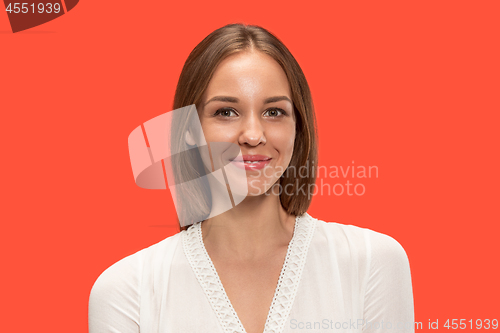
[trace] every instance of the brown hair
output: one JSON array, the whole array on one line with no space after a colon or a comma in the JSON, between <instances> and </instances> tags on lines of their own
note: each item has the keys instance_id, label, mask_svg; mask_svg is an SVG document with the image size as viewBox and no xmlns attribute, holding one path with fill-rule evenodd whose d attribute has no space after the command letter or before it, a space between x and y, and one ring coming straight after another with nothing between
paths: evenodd
<instances>
[{"instance_id":1,"label":"brown hair","mask_svg":"<svg viewBox=\"0 0 500 333\"><path fill-rule=\"evenodd\" d=\"M212 32L195 47L188 57L181 72L174 98L173 109L177 109L194 104L199 107L204 93L219 63L229 56L238 52L250 50L256 50L268 55L278 62L286 74L291 90L296 122L296 134L293 153L289 166L293 168L293 176L287 169L279 181L282 189L288 190L280 193L280 203L289 214L300 215L306 212L312 199L309 193L309 185L315 183L316 176L314 170L317 163L317 138L316 121L312 99L309 87L305 77L298 63L283 43L267 30L259 26L239 24L229 24ZM199 205L183 205L184 209L177 214L183 215L183 220L188 221L190 216L209 215L211 203L209 198L200 198L199 188L206 188L207 184L200 183L198 189L183 189L184 193L178 193L176 198L195 198ZM172 129L171 148L173 153L185 150L185 143L183 135L188 128L195 108L189 108L185 115L172 120L177 125ZM194 164L189 161L179 161L172 166L176 178L192 179L201 172L194 170L190 170L190 165L200 165L201 157L190 156L198 161ZM296 170L302 170L307 167L307 177L295 177ZM188 228L180 225L181 230ZM284 192L296 194L290 196ZM287 188L292 188L291 193Z\"/></svg>"}]
</instances>

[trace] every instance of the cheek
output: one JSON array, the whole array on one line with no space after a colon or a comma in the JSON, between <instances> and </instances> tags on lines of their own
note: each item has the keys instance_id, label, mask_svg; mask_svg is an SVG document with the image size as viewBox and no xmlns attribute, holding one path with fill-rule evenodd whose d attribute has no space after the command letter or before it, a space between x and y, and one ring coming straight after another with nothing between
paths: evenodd
<instances>
[{"instance_id":1,"label":"cheek","mask_svg":"<svg viewBox=\"0 0 500 333\"><path fill-rule=\"evenodd\" d=\"M271 131L272 135L272 140L274 148L278 151L281 157L280 158L288 160L290 159L293 153L294 144L295 140L295 124L289 124L291 125L280 127L282 128L276 128Z\"/></svg>"},{"instance_id":2,"label":"cheek","mask_svg":"<svg viewBox=\"0 0 500 333\"><path fill-rule=\"evenodd\" d=\"M232 142L235 140L235 136L237 136L237 129L232 126L225 126L207 121L201 123L202 127L203 133L207 142Z\"/></svg>"}]
</instances>

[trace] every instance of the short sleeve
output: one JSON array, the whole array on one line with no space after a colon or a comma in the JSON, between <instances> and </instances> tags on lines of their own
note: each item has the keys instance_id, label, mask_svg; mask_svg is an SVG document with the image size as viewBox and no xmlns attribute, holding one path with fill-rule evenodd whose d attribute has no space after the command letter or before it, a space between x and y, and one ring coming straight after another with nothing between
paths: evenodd
<instances>
[{"instance_id":1,"label":"short sleeve","mask_svg":"<svg viewBox=\"0 0 500 333\"><path fill-rule=\"evenodd\" d=\"M368 246L368 259L367 281L364 300L364 327L363 332L377 333L384 332L414 332L414 312L412 286L410 268L408 258L404 249L395 239L389 236L366 229L366 238Z\"/></svg>"},{"instance_id":2,"label":"short sleeve","mask_svg":"<svg viewBox=\"0 0 500 333\"><path fill-rule=\"evenodd\" d=\"M117 262L104 271L98 278L94 284L91 291L89 301L89 333L139 333L139 309L140 305L139 290L139 259L137 254L125 258Z\"/></svg>"}]
</instances>

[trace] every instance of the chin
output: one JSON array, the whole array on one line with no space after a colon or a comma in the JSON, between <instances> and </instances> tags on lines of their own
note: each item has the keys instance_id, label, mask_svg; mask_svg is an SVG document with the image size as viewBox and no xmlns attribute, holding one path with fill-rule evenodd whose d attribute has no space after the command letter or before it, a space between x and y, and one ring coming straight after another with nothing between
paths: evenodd
<instances>
[{"instance_id":1,"label":"chin","mask_svg":"<svg viewBox=\"0 0 500 333\"><path fill-rule=\"evenodd\" d=\"M268 195L270 194L271 184L275 183L276 181L275 179L273 183L273 181L268 179L264 180L257 179L253 180L249 180L248 183L248 192L247 196L259 196L264 194Z\"/></svg>"}]
</instances>

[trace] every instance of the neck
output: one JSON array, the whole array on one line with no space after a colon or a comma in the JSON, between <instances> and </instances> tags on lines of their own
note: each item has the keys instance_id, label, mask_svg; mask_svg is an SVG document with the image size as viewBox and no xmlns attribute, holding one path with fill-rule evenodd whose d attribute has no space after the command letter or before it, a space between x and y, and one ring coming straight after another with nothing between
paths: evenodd
<instances>
[{"instance_id":1,"label":"neck","mask_svg":"<svg viewBox=\"0 0 500 333\"><path fill-rule=\"evenodd\" d=\"M293 236L295 221L295 216L287 213L280 203L279 196L272 193L268 195L250 196L244 199L241 203L224 213L208 219L201 223L203 240L208 252L215 255L224 260L242 260L249 261L262 259L270 255L274 250L286 248Z\"/></svg>"}]
</instances>

